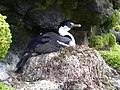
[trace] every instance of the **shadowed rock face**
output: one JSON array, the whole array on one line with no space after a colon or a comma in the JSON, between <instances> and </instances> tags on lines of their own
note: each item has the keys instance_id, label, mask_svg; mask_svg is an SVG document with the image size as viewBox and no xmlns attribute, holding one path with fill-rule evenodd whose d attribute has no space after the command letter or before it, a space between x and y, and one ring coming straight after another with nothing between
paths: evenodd
<instances>
[{"instance_id":1,"label":"shadowed rock face","mask_svg":"<svg viewBox=\"0 0 120 90\"><path fill-rule=\"evenodd\" d=\"M79 29L81 30L75 30L73 31L74 35L75 38L76 36L76 41L80 44L81 41L82 43L84 39L81 37L83 37L82 31L87 30L85 31L90 31L91 26L96 25L98 25L104 22L107 18L111 16L113 12L113 9L111 3L110 4L109 0L70 0L72 1L66 0L35 0L37 1L31 0L2 0L4 1L0 1L0 12L3 14L8 16L7 20L10 25L11 25L11 29L13 37L13 42L11 46L11 49L15 51L18 55L19 54L23 52L22 50L26 48L26 46L31 39L37 34L40 32L45 31L49 31L53 29L57 29L60 22L65 19L70 19L72 22L79 23L83 26Z\"/></svg>"},{"instance_id":2,"label":"shadowed rock face","mask_svg":"<svg viewBox=\"0 0 120 90\"><path fill-rule=\"evenodd\" d=\"M32 28L35 25L41 26L43 28L48 28L56 29L56 26L64 19L69 19L73 21L74 22L78 22L82 24L82 25L89 26L103 23L106 19L112 15L113 11L112 4L107 0L78 0L70 0L72 1L66 0L59 0L61 1L52 0L46 1L48 0L42 1L28 1L20 0L14 5L15 11L15 12L24 16L27 16L23 19L26 21L25 23Z\"/></svg>"},{"instance_id":3,"label":"shadowed rock face","mask_svg":"<svg viewBox=\"0 0 120 90\"><path fill-rule=\"evenodd\" d=\"M115 9L119 9L120 7L120 1L118 0L109 0L113 5L114 10Z\"/></svg>"}]
</instances>

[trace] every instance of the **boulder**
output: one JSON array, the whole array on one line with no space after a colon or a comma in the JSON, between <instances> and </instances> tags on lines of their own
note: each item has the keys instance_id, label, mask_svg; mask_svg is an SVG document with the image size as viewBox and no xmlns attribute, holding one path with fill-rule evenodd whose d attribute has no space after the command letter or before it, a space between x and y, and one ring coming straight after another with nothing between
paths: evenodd
<instances>
[{"instance_id":1,"label":"boulder","mask_svg":"<svg viewBox=\"0 0 120 90\"><path fill-rule=\"evenodd\" d=\"M17 64L19 60L18 56L12 53L13 52L8 52L6 56L3 60L0 61L0 81L4 82L4 83L12 86L13 82L12 84L12 76L13 78L12 74L14 71L16 67L16 63Z\"/></svg>"},{"instance_id":2,"label":"boulder","mask_svg":"<svg viewBox=\"0 0 120 90\"><path fill-rule=\"evenodd\" d=\"M50 85L49 88L53 88L52 85L55 85L55 88L53 89L52 90L74 90L78 89L85 90L85 89L90 90L107 90L119 88L118 86L120 85L117 81L119 77L119 76L116 71L111 68L107 65L99 54L95 49L84 47L78 46L74 48L69 48L61 49L60 51L47 54L39 55L35 56L33 55L28 61L25 65L23 69L23 73L17 75L18 83L14 86L20 90L20 88L28 88L24 90L33 90L30 88L37 88L38 90L44 87L46 88L42 89L45 90L50 90L52 89L46 89L48 86L45 87L45 84ZM38 87L41 86L41 82L43 86L43 87ZM51 83L49 84L46 83ZM24 86L23 84L24 82Z\"/></svg>"}]
</instances>

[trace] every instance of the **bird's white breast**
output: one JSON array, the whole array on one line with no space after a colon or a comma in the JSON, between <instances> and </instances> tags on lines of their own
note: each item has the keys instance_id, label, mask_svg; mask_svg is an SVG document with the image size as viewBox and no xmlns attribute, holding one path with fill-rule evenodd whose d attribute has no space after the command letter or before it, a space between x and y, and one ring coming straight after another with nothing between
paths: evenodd
<instances>
[{"instance_id":1,"label":"bird's white breast","mask_svg":"<svg viewBox=\"0 0 120 90\"><path fill-rule=\"evenodd\" d=\"M71 39L71 41L70 41L68 46L73 46L73 48L76 44L75 45L75 40L72 34L68 32L71 28L67 27L69 26L63 26L65 27L60 27L59 30L59 34L63 36L64 36L68 35ZM60 44L60 43L59 42L59 44Z\"/></svg>"}]
</instances>

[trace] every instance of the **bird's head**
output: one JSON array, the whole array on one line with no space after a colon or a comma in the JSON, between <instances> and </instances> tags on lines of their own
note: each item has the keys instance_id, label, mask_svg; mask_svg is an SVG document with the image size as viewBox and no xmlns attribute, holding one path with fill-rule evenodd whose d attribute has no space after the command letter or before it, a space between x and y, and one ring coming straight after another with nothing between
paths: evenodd
<instances>
[{"instance_id":1,"label":"bird's head","mask_svg":"<svg viewBox=\"0 0 120 90\"><path fill-rule=\"evenodd\" d=\"M69 32L67 31L71 30L71 28L77 27L81 27L81 25L79 24L75 24L69 21L70 20L64 20L66 21L62 21L59 26L58 28L59 32L60 33Z\"/></svg>"}]
</instances>

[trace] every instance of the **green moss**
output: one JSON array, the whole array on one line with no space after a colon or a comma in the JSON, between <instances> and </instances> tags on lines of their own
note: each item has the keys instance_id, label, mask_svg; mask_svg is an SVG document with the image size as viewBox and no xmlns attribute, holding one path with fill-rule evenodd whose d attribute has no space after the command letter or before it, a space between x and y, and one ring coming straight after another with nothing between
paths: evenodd
<instances>
[{"instance_id":1,"label":"green moss","mask_svg":"<svg viewBox=\"0 0 120 90\"><path fill-rule=\"evenodd\" d=\"M111 34L112 33L109 33L105 34L100 35L103 37L103 41L104 45L109 45L111 47L115 45L116 43L116 39L115 35Z\"/></svg>"},{"instance_id":2,"label":"green moss","mask_svg":"<svg viewBox=\"0 0 120 90\"><path fill-rule=\"evenodd\" d=\"M109 37L109 43L107 43L111 46L109 47L114 47L116 43L116 39L115 35L114 35L110 33L109 35L108 33Z\"/></svg>"},{"instance_id":3,"label":"green moss","mask_svg":"<svg viewBox=\"0 0 120 90\"><path fill-rule=\"evenodd\" d=\"M31 5L32 3L31 7L32 5L31 10L35 10L36 10L36 9L44 11L45 10L50 6L54 4L53 3L56 1L54 0L34 0L36 1L31 1ZM33 8L34 9L32 9L32 8Z\"/></svg>"},{"instance_id":4,"label":"green moss","mask_svg":"<svg viewBox=\"0 0 120 90\"><path fill-rule=\"evenodd\" d=\"M71 14L72 16L73 10L77 8L77 5L78 1L76 0L70 0L72 1L66 0L57 0L56 4L58 5L58 8L59 6L63 14L66 19L71 19L72 18Z\"/></svg>"},{"instance_id":5,"label":"green moss","mask_svg":"<svg viewBox=\"0 0 120 90\"><path fill-rule=\"evenodd\" d=\"M88 39L90 48L91 47L93 47L97 49L97 50L101 48L103 48L103 38L101 36L97 36L93 35L94 36L90 36Z\"/></svg>"},{"instance_id":6,"label":"green moss","mask_svg":"<svg viewBox=\"0 0 120 90\"><path fill-rule=\"evenodd\" d=\"M79 22L77 23L82 22L89 26L89 25L94 24L96 25L97 22L101 22L101 19L98 19L99 15L98 13L94 12L93 12L89 9L90 7L90 3L93 3L88 1L87 0L88 6L85 1L83 1L81 2L85 5L79 5L81 4L80 1L76 0L70 0L72 1L66 0L57 0L56 3L56 4L62 12L63 15L65 19L68 19L73 21L74 22Z\"/></svg>"},{"instance_id":7,"label":"green moss","mask_svg":"<svg viewBox=\"0 0 120 90\"><path fill-rule=\"evenodd\" d=\"M120 54L120 46L116 44L114 47L110 48L110 50L108 51L99 51L99 52L105 61L111 66L116 69L120 72L120 57L119 52Z\"/></svg>"},{"instance_id":8,"label":"green moss","mask_svg":"<svg viewBox=\"0 0 120 90\"><path fill-rule=\"evenodd\" d=\"M15 90L15 89L9 86L4 84L1 82L0 83L0 90Z\"/></svg>"},{"instance_id":9,"label":"green moss","mask_svg":"<svg viewBox=\"0 0 120 90\"><path fill-rule=\"evenodd\" d=\"M110 46L110 49L109 47L110 50L100 50L99 48L99 52L105 61L111 66L116 69L120 71L120 54L119 56L120 50L120 46L116 44L116 37L112 34L111 35L110 33L101 35L103 38L103 44L106 45L106 44Z\"/></svg>"},{"instance_id":10,"label":"green moss","mask_svg":"<svg viewBox=\"0 0 120 90\"><path fill-rule=\"evenodd\" d=\"M114 14L106 21L104 22L103 27L108 30L116 26L117 24L118 26L119 16L119 11L117 10L115 10Z\"/></svg>"},{"instance_id":11,"label":"green moss","mask_svg":"<svg viewBox=\"0 0 120 90\"><path fill-rule=\"evenodd\" d=\"M115 31L120 32L120 25L116 25L114 29Z\"/></svg>"},{"instance_id":12,"label":"green moss","mask_svg":"<svg viewBox=\"0 0 120 90\"><path fill-rule=\"evenodd\" d=\"M56 4L60 9L62 11L63 15L66 19L69 19L75 22L82 22L83 24L87 24L84 26L89 25L87 26L93 25L97 25L101 23L104 23L102 22L106 20L102 19L103 16L99 13L98 13L94 10L89 9L91 8L91 4L94 2L90 1L86 1L82 0L83 1L75 0L70 0L72 1L66 0L57 0L56 3ZM106 5L106 4L107 3L103 4ZM107 6L109 6L108 3Z\"/></svg>"},{"instance_id":13,"label":"green moss","mask_svg":"<svg viewBox=\"0 0 120 90\"><path fill-rule=\"evenodd\" d=\"M103 45L109 45L109 34L102 34L101 37L102 35L102 41L104 42L101 42L105 44Z\"/></svg>"},{"instance_id":14,"label":"green moss","mask_svg":"<svg viewBox=\"0 0 120 90\"><path fill-rule=\"evenodd\" d=\"M88 38L90 48L91 47L93 47L97 49L97 50L101 49L105 47L105 45L107 45L111 47L115 46L116 42L116 38L113 34L109 33L105 34L100 35L102 36L97 35L94 35L93 37L93 35Z\"/></svg>"},{"instance_id":15,"label":"green moss","mask_svg":"<svg viewBox=\"0 0 120 90\"><path fill-rule=\"evenodd\" d=\"M5 56L7 52L10 47L10 43L12 42L11 38L12 38L9 27L9 24L5 21L6 17L7 16L2 16L0 13L0 59L3 59Z\"/></svg>"}]
</instances>

